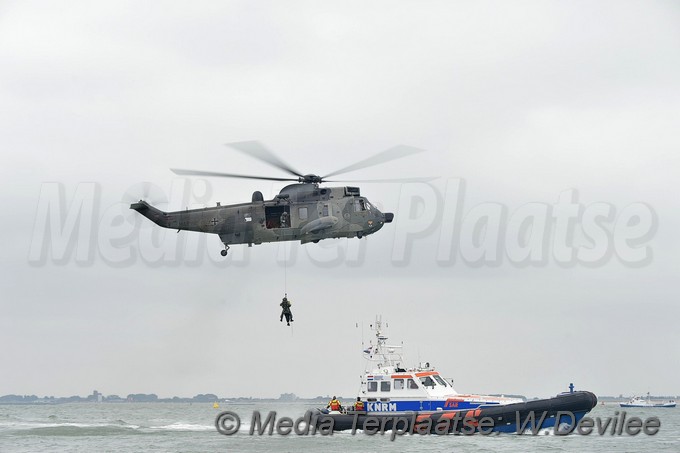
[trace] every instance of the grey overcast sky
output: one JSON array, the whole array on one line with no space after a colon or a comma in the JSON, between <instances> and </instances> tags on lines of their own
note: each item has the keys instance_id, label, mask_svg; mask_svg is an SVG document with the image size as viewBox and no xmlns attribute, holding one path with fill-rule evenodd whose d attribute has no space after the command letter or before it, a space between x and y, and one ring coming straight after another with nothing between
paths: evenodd
<instances>
[{"instance_id":1,"label":"grey overcast sky","mask_svg":"<svg viewBox=\"0 0 680 453\"><path fill-rule=\"evenodd\" d=\"M680 394L680 305L678 181L680 174L680 5L673 1L390 1L1 2L0 7L0 172L3 221L0 227L0 393L49 395L155 393L166 396L212 392L221 396L356 395L363 366L360 343L369 339L368 323L379 313L389 322L392 341L404 343L408 364L429 360L463 392L500 392L549 397L572 383L599 394ZM162 230L124 207L143 195L142 181L156 186L148 196L164 210L247 201L255 189L272 198L283 185L257 181L184 179L171 174L169 167L279 176L284 174L223 145L255 138L302 172L325 174L398 144L420 147L426 152L346 175L355 179L438 176L431 184L360 184L363 195L396 218L372 237L307 244L235 246L224 261L217 237ZM517 259L505 234L517 227L521 212L548 209L544 228L520 229L532 253L530 261ZM279 300L287 288L296 318L293 330L279 324ZM576 214L567 224L557 220L560 212ZM572 205L557 207L567 196Z\"/></svg>"}]
</instances>

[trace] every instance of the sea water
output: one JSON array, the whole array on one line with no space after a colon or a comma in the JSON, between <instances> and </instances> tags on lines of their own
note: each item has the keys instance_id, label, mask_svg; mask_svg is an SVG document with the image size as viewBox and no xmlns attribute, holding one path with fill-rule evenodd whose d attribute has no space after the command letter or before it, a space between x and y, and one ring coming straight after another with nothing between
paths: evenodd
<instances>
[{"instance_id":1,"label":"sea water","mask_svg":"<svg viewBox=\"0 0 680 453\"><path fill-rule=\"evenodd\" d=\"M335 433L331 436L320 435L272 434L249 434L253 414L258 411L264 420L271 411L276 411L277 419L281 417L299 418L315 405L308 403L273 403L240 404L221 403L219 409L208 403L93 403L15 405L0 405L0 452L55 451L90 452L96 451L135 452L143 451L178 452L234 451L241 452L349 452L396 451L510 452L521 451L554 452L680 452L680 409L620 408L616 404L597 405L588 416L604 420L619 417L624 409L628 417L658 417L662 425L656 435L612 435L610 429L603 435L593 434L560 436L547 429L534 436L529 434L473 435L402 435L390 441L391 433L369 435L361 431ZM240 417L241 425L238 433L228 436L218 433L214 420L221 411L232 411Z\"/></svg>"}]
</instances>

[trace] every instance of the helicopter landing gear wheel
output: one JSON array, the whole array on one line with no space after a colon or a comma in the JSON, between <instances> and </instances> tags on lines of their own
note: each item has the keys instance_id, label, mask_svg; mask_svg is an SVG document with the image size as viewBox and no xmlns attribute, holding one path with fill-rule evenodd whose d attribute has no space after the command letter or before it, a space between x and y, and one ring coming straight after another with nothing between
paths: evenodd
<instances>
[{"instance_id":1,"label":"helicopter landing gear wheel","mask_svg":"<svg viewBox=\"0 0 680 453\"><path fill-rule=\"evenodd\" d=\"M229 248L229 247L230 246L226 245L224 251L223 249L220 253L223 257L227 256Z\"/></svg>"},{"instance_id":2,"label":"helicopter landing gear wheel","mask_svg":"<svg viewBox=\"0 0 680 453\"><path fill-rule=\"evenodd\" d=\"M357 234L357 238L360 239L363 237L363 233L362 232L358 232Z\"/></svg>"}]
</instances>

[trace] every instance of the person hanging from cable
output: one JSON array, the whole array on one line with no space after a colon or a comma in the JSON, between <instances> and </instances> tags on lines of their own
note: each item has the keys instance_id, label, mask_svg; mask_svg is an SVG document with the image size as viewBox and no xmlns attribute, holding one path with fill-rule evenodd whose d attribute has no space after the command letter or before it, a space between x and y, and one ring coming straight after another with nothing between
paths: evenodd
<instances>
[{"instance_id":1,"label":"person hanging from cable","mask_svg":"<svg viewBox=\"0 0 680 453\"><path fill-rule=\"evenodd\" d=\"M288 326L290 326L290 322L293 322L293 317L292 312L290 308L291 307L291 303L287 298L287 294L285 294L280 305L282 308L281 317L280 315L280 320L282 323L284 316L285 316L287 323Z\"/></svg>"}]
</instances>

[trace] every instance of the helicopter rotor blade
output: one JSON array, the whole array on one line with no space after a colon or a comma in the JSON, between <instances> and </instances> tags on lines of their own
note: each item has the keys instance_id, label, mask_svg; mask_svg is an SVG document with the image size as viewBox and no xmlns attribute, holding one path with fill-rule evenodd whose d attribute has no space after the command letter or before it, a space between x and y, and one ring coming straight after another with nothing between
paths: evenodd
<instances>
[{"instance_id":1,"label":"helicopter rotor blade","mask_svg":"<svg viewBox=\"0 0 680 453\"><path fill-rule=\"evenodd\" d=\"M377 179L371 179L335 180L324 180L324 182L347 182L356 183L354 182L363 183L420 183L420 182L424 183L432 181L440 177L413 177L411 178L399 178Z\"/></svg>"},{"instance_id":2,"label":"helicopter rotor blade","mask_svg":"<svg viewBox=\"0 0 680 453\"><path fill-rule=\"evenodd\" d=\"M189 176L197 176L220 177L240 178L247 179L265 180L280 181L298 181L298 178L283 178L271 177L248 175L226 173L206 171L191 170L175 169L171 169L171 171L178 175Z\"/></svg>"},{"instance_id":3,"label":"helicopter rotor blade","mask_svg":"<svg viewBox=\"0 0 680 453\"><path fill-rule=\"evenodd\" d=\"M267 149L264 145L257 141L243 141L241 142L227 143L226 145L244 153L248 155L256 158L268 164L285 171L290 174L300 177L302 177L302 174L280 159L274 153Z\"/></svg>"},{"instance_id":4,"label":"helicopter rotor blade","mask_svg":"<svg viewBox=\"0 0 680 453\"><path fill-rule=\"evenodd\" d=\"M322 177L323 181L327 177L333 176L373 166L410 155L425 151L421 149L404 145L397 145L356 163L330 173Z\"/></svg>"}]
</instances>

